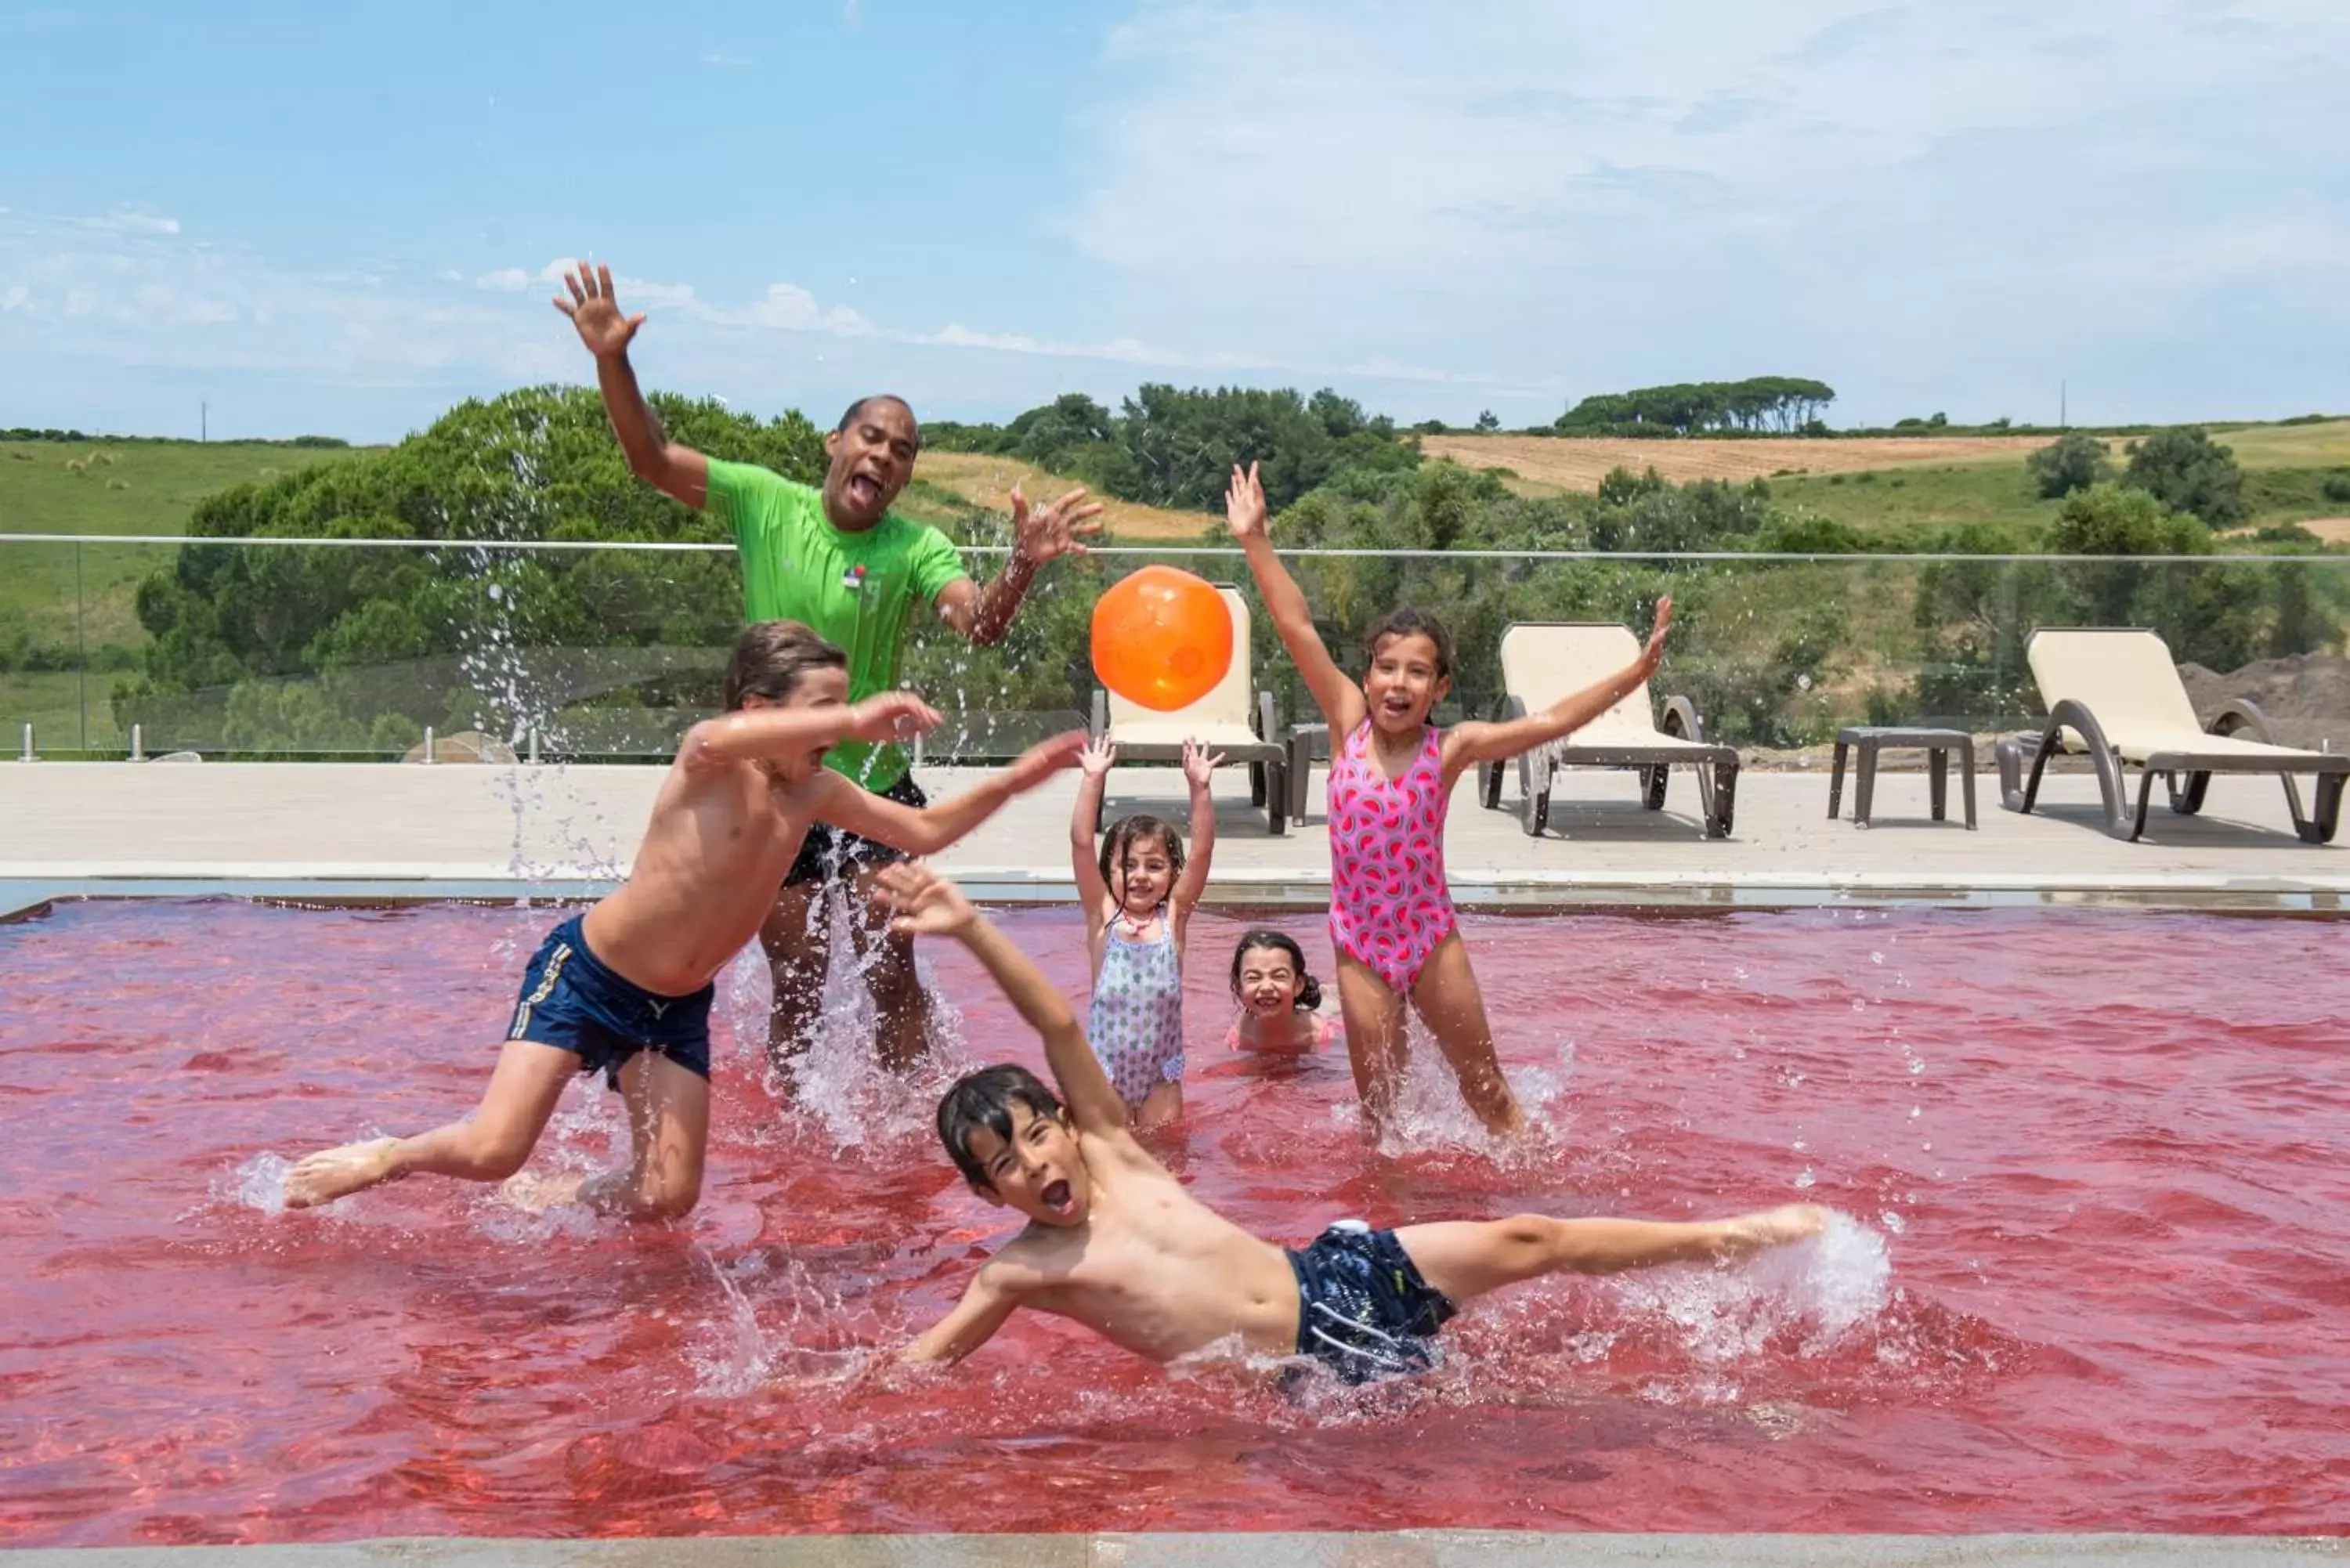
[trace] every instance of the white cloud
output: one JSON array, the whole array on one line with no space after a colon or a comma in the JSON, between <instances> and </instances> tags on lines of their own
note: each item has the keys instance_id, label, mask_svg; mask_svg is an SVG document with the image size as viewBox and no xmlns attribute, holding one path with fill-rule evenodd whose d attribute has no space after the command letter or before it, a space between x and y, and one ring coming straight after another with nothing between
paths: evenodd
<instances>
[{"instance_id":1,"label":"white cloud","mask_svg":"<svg viewBox=\"0 0 2350 1568\"><path fill-rule=\"evenodd\" d=\"M2350 143L2339 79L2350 64L2350 10L2334 0L2080 0L2053 8L2008 0L1960 8L1831 0L1600 8L1506 0L1469 7L1361 8L1299 0L1155 5L1109 37L1096 171L1062 227L1070 243L1127 280L1130 326L1152 339L1240 341L1284 363L1441 365L1449 375L1591 390L1623 379L1801 370L1832 358L1869 376L1919 372L1944 352L2036 354L2067 333L2089 354L2101 338L2063 324L2095 313L2111 342L2181 331L2183 295L2211 290L2316 292L2350 230L2332 149Z\"/></svg>"},{"instance_id":2,"label":"white cloud","mask_svg":"<svg viewBox=\"0 0 2350 1568\"><path fill-rule=\"evenodd\" d=\"M174 218L131 207L119 207L104 217L85 220L88 226L97 229L127 234L166 235L178 235L181 232L181 223Z\"/></svg>"},{"instance_id":3,"label":"white cloud","mask_svg":"<svg viewBox=\"0 0 2350 1568\"><path fill-rule=\"evenodd\" d=\"M742 314L742 318L754 325L792 331L821 331L841 336L864 336L873 333L873 326L858 312L847 306L820 306L809 290L786 283L771 283L761 297Z\"/></svg>"},{"instance_id":4,"label":"white cloud","mask_svg":"<svg viewBox=\"0 0 2350 1568\"><path fill-rule=\"evenodd\" d=\"M702 64L722 67L745 67L756 66L757 62L755 58L745 57L739 57L718 51L710 51L702 56Z\"/></svg>"},{"instance_id":5,"label":"white cloud","mask_svg":"<svg viewBox=\"0 0 2350 1568\"><path fill-rule=\"evenodd\" d=\"M530 286L533 280L532 275L519 267L507 267L492 270L474 279L475 286L485 289L509 293L519 292Z\"/></svg>"}]
</instances>

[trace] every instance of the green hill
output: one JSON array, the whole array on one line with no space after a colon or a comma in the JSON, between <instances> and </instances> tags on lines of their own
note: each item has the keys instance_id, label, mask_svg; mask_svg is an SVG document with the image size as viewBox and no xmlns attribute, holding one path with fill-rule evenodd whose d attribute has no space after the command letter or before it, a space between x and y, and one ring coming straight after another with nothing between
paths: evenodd
<instances>
[{"instance_id":1,"label":"green hill","mask_svg":"<svg viewBox=\"0 0 2350 1568\"><path fill-rule=\"evenodd\" d=\"M130 669L147 639L133 612L132 595L140 577L171 561L174 546L136 545L137 537L182 533L197 501L234 485L347 460L366 449L271 443L96 439L82 441L0 440L0 535L52 534L121 536L123 545L15 544L0 537L0 712L12 744L22 722L34 722L46 744L78 745L82 735L81 677L73 667L86 649L94 689L109 688L117 671ZM88 744L116 744L109 726Z\"/></svg>"}]
</instances>

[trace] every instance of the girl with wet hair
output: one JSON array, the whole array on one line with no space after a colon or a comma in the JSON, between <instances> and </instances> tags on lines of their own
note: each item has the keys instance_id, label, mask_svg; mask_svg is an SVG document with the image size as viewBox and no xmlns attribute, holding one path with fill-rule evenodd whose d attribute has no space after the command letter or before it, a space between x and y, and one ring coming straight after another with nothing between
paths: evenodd
<instances>
[{"instance_id":1,"label":"girl with wet hair","mask_svg":"<svg viewBox=\"0 0 2350 1568\"><path fill-rule=\"evenodd\" d=\"M1214 839L1214 815L1208 781L1222 757L1186 742L1181 765L1191 791L1191 854L1172 826L1154 816L1134 814L1113 824L1096 852L1095 840L1108 772L1116 761L1115 747L1097 741L1079 756L1083 772L1071 824L1071 863L1087 920L1094 988L1087 1034L1138 1128L1165 1125L1180 1116L1184 1058L1181 1012L1181 954L1189 920L1206 886Z\"/></svg>"},{"instance_id":2,"label":"girl with wet hair","mask_svg":"<svg viewBox=\"0 0 2350 1568\"><path fill-rule=\"evenodd\" d=\"M1343 1039L1343 1025L1336 1016L1321 1012L1321 985L1308 971L1303 952L1295 940L1277 929L1258 929L1243 933L1235 947L1231 968L1231 989L1241 1011L1225 1040L1228 1047L1268 1054L1303 1055Z\"/></svg>"}]
</instances>

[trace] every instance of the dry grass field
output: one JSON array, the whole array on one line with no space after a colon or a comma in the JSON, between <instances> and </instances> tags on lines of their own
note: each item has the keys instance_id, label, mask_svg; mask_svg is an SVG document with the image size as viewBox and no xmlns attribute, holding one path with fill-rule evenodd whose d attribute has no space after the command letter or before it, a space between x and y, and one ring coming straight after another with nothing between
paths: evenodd
<instances>
[{"instance_id":1,"label":"dry grass field","mask_svg":"<svg viewBox=\"0 0 2350 1568\"><path fill-rule=\"evenodd\" d=\"M1792 472L1826 473L1889 469L1919 464L2012 458L2050 442L2046 436L1983 436L1720 440L1624 440L1506 435L1445 435L1421 437L1422 451L1430 457L1448 457L1471 468L1503 467L1514 472L1528 493L1593 492L1608 471L1622 466L1637 473L1652 465L1665 478L1679 483L1700 479L1745 480Z\"/></svg>"},{"instance_id":2,"label":"dry grass field","mask_svg":"<svg viewBox=\"0 0 2350 1568\"><path fill-rule=\"evenodd\" d=\"M927 451L917 460L916 477L984 507L1008 513L1010 492L1016 482L1032 503L1048 502L1064 493L1076 483L1006 456ZM1171 511L1097 495L1106 507L1102 518L1105 534L1123 542L1191 540L1222 526L1220 518L1206 514Z\"/></svg>"}]
</instances>

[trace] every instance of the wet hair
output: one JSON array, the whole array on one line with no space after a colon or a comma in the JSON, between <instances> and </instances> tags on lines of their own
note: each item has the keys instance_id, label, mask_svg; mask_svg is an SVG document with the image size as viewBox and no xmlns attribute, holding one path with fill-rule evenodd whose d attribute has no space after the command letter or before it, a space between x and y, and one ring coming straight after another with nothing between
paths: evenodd
<instances>
[{"instance_id":1,"label":"wet hair","mask_svg":"<svg viewBox=\"0 0 2350 1568\"><path fill-rule=\"evenodd\" d=\"M1412 607L1399 607L1388 612L1371 629L1366 641L1367 661L1375 661L1386 639L1417 636L1427 638L1434 646L1437 677L1449 680L1453 675L1454 648L1451 635L1439 618Z\"/></svg>"},{"instance_id":2,"label":"wet hair","mask_svg":"<svg viewBox=\"0 0 2350 1568\"><path fill-rule=\"evenodd\" d=\"M1243 933L1236 944L1232 956L1230 984L1235 1000L1241 996L1243 961L1248 950L1262 949L1278 950L1286 954L1297 977L1299 989L1293 1006L1295 1012L1311 1012L1318 1009L1322 999L1320 984L1307 971L1304 955L1297 942L1284 932L1271 929L1254 929Z\"/></svg>"},{"instance_id":3,"label":"wet hair","mask_svg":"<svg viewBox=\"0 0 2350 1568\"><path fill-rule=\"evenodd\" d=\"M915 420L911 406L905 399L895 394L870 394L858 399L845 410L835 429L835 433L844 433L870 405L879 402L894 403L907 410L910 421Z\"/></svg>"},{"instance_id":4,"label":"wet hair","mask_svg":"<svg viewBox=\"0 0 2350 1568\"><path fill-rule=\"evenodd\" d=\"M1036 1117L1063 1117L1063 1103L1031 1070L1016 1064L998 1064L976 1070L959 1078L941 1096L936 1116L938 1134L949 1155L968 1182L976 1187L993 1187L983 1168L970 1151L970 1142L975 1132L984 1127L1008 1144L1013 1137L1012 1106L1024 1104Z\"/></svg>"},{"instance_id":5,"label":"wet hair","mask_svg":"<svg viewBox=\"0 0 2350 1568\"><path fill-rule=\"evenodd\" d=\"M779 701L787 699L808 671L827 668L847 670L847 660L842 649L797 621L777 619L754 623L739 636L730 658L723 681L724 708L730 711L743 708L745 698L758 696Z\"/></svg>"},{"instance_id":6,"label":"wet hair","mask_svg":"<svg viewBox=\"0 0 2350 1568\"><path fill-rule=\"evenodd\" d=\"M1122 906L1124 868L1128 848L1155 837L1160 841L1170 860L1171 872L1180 877L1186 860L1181 836L1170 824L1149 814L1134 814L1114 823L1104 836L1097 859L1103 881Z\"/></svg>"}]
</instances>

